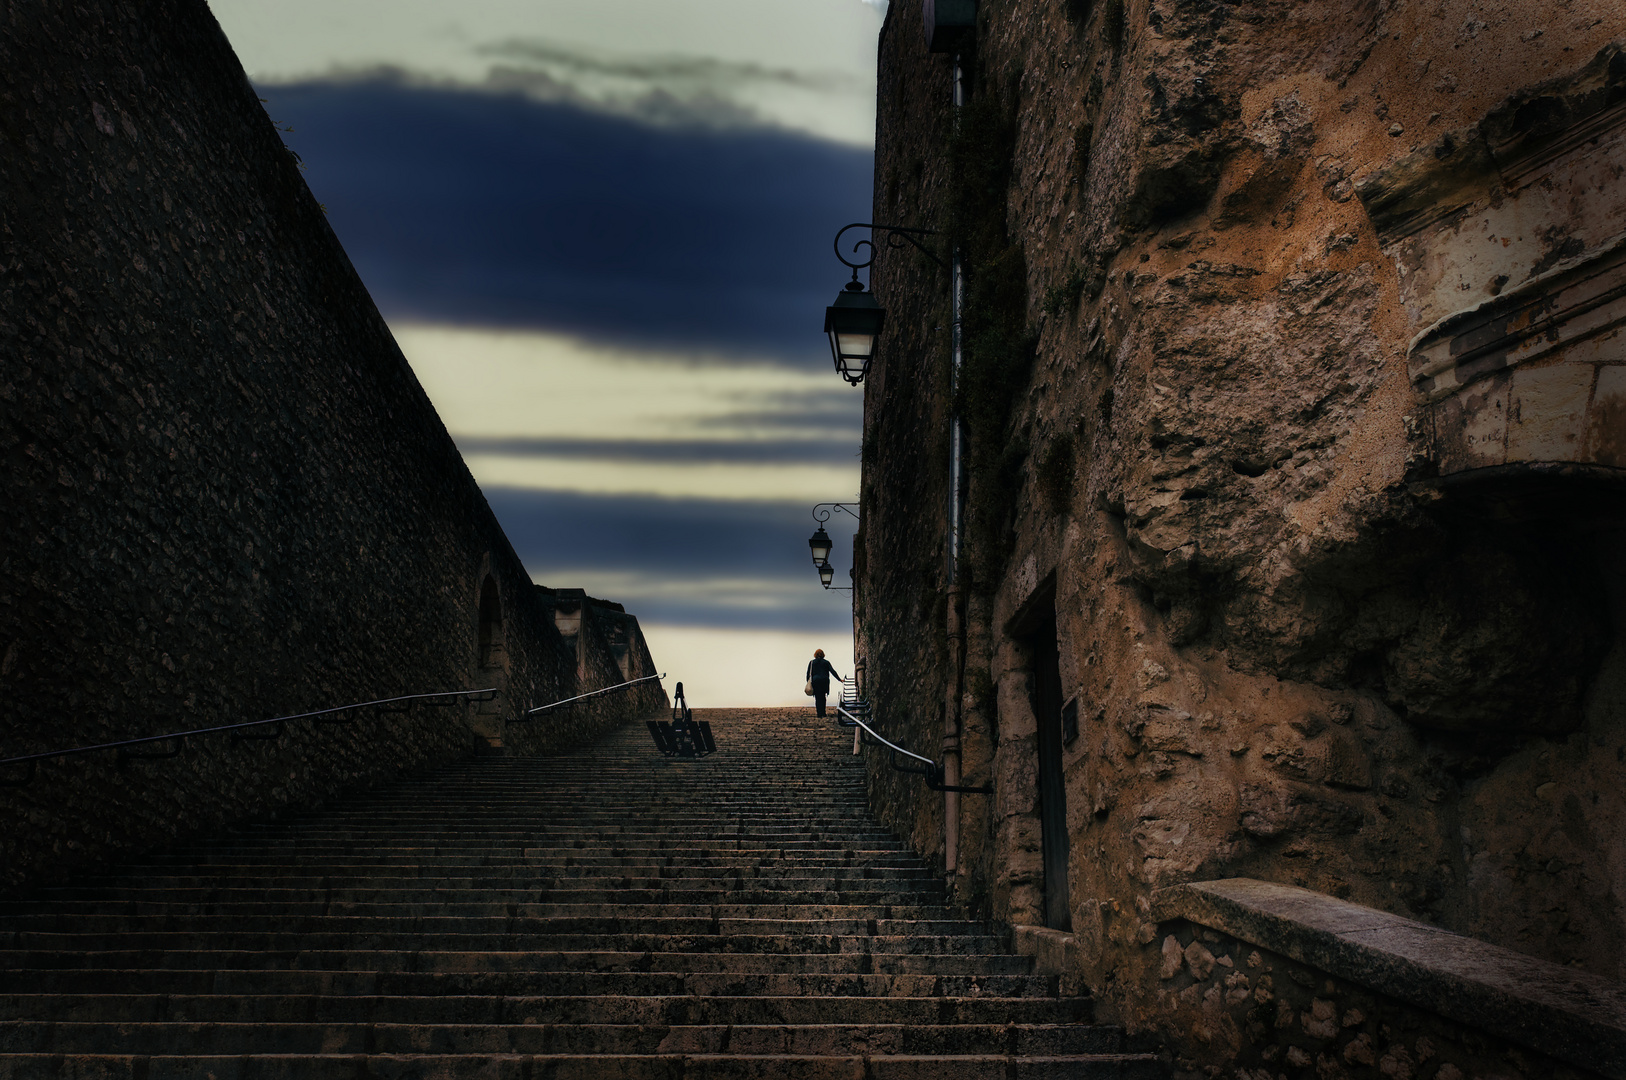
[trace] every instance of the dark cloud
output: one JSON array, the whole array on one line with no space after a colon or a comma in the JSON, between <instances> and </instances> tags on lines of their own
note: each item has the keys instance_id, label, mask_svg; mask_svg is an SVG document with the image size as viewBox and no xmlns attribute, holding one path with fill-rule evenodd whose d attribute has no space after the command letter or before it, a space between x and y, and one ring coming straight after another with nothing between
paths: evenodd
<instances>
[{"instance_id":1,"label":"dark cloud","mask_svg":"<svg viewBox=\"0 0 1626 1080\"><path fill-rule=\"evenodd\" d=\"M849 594L824 592L811 565L807 542L815 527L809 506L800 504L596 495L488 487L486 497L521 558L537 581L555 587L578 584L559 575L588 572L635 573L653 580L697 582L753 579L766 584L743 595L721 587L713 593L673 595L667 590L640 591L636 583L616 589L614 598L643 620L719 627L851 631ZM833 558L843 582L851 561L853 520L839 515L828 526L837 546Z\"/></svg>"},{"instance_id":2,"label":"dark cloud","mask_svg":"<svg viewBox=\"0 0 1626 1080\"><path fill-rule=\"evenodd\" d=\"M756 440L699 440L689 439L613 440L536 437L484 437L463 435L455 437L462 453L539 457L585 458L624 462L679 462L687 464L740 463L850 464L859 456L858 444L855 438Z\"/></svg>"},{"instance_id":3,"label":"dark cloud","mask_svg":"<svg viewBox=\"0 0 1626 1080\"><path fill-rule=\"evenodd\" d=\"M782 130L650 125L571 104L537 102L521 95L410 85L399 79L369 78L260 87L270 113L294 129L285 138L307 164L307 180L383 312L391 318L567 331L598 339L673 349L762 356L800 364L823 361L822 310L843 283L829 240L840 225L869 218L872 153Z\"/></svg>"}]
</instances>

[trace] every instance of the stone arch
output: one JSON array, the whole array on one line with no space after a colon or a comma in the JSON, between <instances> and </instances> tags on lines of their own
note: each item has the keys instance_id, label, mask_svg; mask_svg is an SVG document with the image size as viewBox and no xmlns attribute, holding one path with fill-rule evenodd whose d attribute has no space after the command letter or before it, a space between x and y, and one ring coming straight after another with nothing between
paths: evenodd
<instances>
[{"instance_id":1,"label":"stone arch","mask_svg":"<svg viewBox=\"0 0 1626 1080\"><path fill-rule=\"evenodd\" d=\"M478 607L477 665L483 671L506 669L507 658L503 613L500 591L494 576L487 574L482 582Z\"/></svg>"},{"instance_id":2,"label":"stone arch","mask_svg":"<svg viewBox=\"0 0 1626 1080\"><path fill-rule=\"evenodd\" d=\"M477 607L476 662L474 676L476 688L496 687L498 693L493 700L479 703L471 719L471 726L479 743L492 750L501 750L504 735L503 712L507 688L508 655L506 645L505 622L500 587L494 575L486 572L481 582Z\"/></svg>"}]
</instances>

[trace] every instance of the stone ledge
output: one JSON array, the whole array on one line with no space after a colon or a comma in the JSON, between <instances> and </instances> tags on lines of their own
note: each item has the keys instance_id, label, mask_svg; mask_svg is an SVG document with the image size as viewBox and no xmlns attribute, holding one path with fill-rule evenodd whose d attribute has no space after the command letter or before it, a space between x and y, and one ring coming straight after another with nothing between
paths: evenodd
<instances>
[{"instance_id":1,"label":"stone ledge","mask_svg":"<svg viewBox=\"0 0 1626 1080\"><path fill-rule=\"evenodd\" d=\"M1235 878L1174 886L1158 892L1152 916L1160 922L1179 918L1231 935L1398 1000L1618 1080L1626 1080L1626 986L1425 924L1300 888L1243 878Z\"/></svg>"},{"instance_id":2,"label":"stone ledge","mask_svg":"<svg viewBox=\"0 0 1626 1080\"><path fill-rule=\"evenodd\" d=\"M1011 925L1013 948L1018 954L1033 957L1035 974L1048 975L1077 975L1082 969L1081 958L1078 954L1079 947L1074 934L1033 925Z\"/></svg>"}]
</instances>

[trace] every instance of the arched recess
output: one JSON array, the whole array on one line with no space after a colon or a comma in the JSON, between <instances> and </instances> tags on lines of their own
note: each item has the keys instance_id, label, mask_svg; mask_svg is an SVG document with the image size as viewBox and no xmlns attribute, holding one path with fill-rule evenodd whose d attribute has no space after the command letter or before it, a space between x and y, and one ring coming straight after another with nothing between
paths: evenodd
<instances>
[{"instance_id":1,"label":"arched recess","mask_svg":"<svg viewBox=\"0 0 1626 1080\"><path fill-rule=\"evenodd\" d=\"M477 641L475 683L476 688L495 687L499 692L494 700L480 703L470 722L476 737L493 751L503 746L502 710L507 688L507 657L505 627L500 589L494 576L488 573L484 577L481 585L477 613Z\"/></svg>"},{"instance_id":2,"label":"arched recess","mask_svg":"<svg viewBox=\"0 0 1626 1080\"><path fill-rule=\"evenodd\" d=\"M500 593L495 577L487 574L482 584L478 612L478 666L483 671L506 669L506 654L504 624Z\"/></svg>"}]
</instances>

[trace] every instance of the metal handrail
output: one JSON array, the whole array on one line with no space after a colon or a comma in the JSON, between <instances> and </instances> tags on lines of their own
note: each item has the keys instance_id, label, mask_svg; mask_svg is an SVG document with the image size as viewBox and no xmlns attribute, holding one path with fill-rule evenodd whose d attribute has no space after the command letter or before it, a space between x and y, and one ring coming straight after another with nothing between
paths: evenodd
<instances>
[{"instance_id":1,"label":"metal handrail","mask_svg":"<svg viewBox=\"0 0 1626 1080\"><path fill-rule=\"evenodd\" d=\"M924 776L929 789L940 791L982 794L994 794L992 786L971 786L949 785L944 782L944 768L942 764L893 744L873 729L852 711L847 708L845 700L835 708L839 716L844 716L878 742L892 750L891 766L898 771ZM926 768L911 767L896 760L899 754L925 764Z\"/></svg>"},{"instance_id":2,"label":"metal handrail","mask_svg":"<svg viewBox=\"0 0 1626 1080\"><path fill-rule=\"evenodd\" d=\"M266 740L280 737L282 728L288 721L318 718L365 708L412 702L441 703L430 700L462 697L485 701L492 700L499 691L495 686L477 690L465 690L406 695L254 721L177 732L0 759L0 768L27 764L29 773L21 780L0 780L2 786L23 786L34 778L35 768L40 761L81 755L108 750L117 750L124 758L145 759L170 758L178 755L186 738L213 733L231 732L244 738ZM175 746L170 751L148 754L132 754L126 748L174 740ZM246 730L277 724L274 734L268 735L249 735Z\"/></svg>"},{"instance_id":3,"label":"metal handrail","mask_svg":"<svg viewBox=\"0 0 1626 1080\"><path fill-rule=\"evenodd\" d=\"M592 691L587 693L527 710L515 717L516 720L527 718L548 710L603 694L626 689L643 682L662 679L666 677L665 672L654 675L648 676Z\"/></svg>"}]
</instances>

